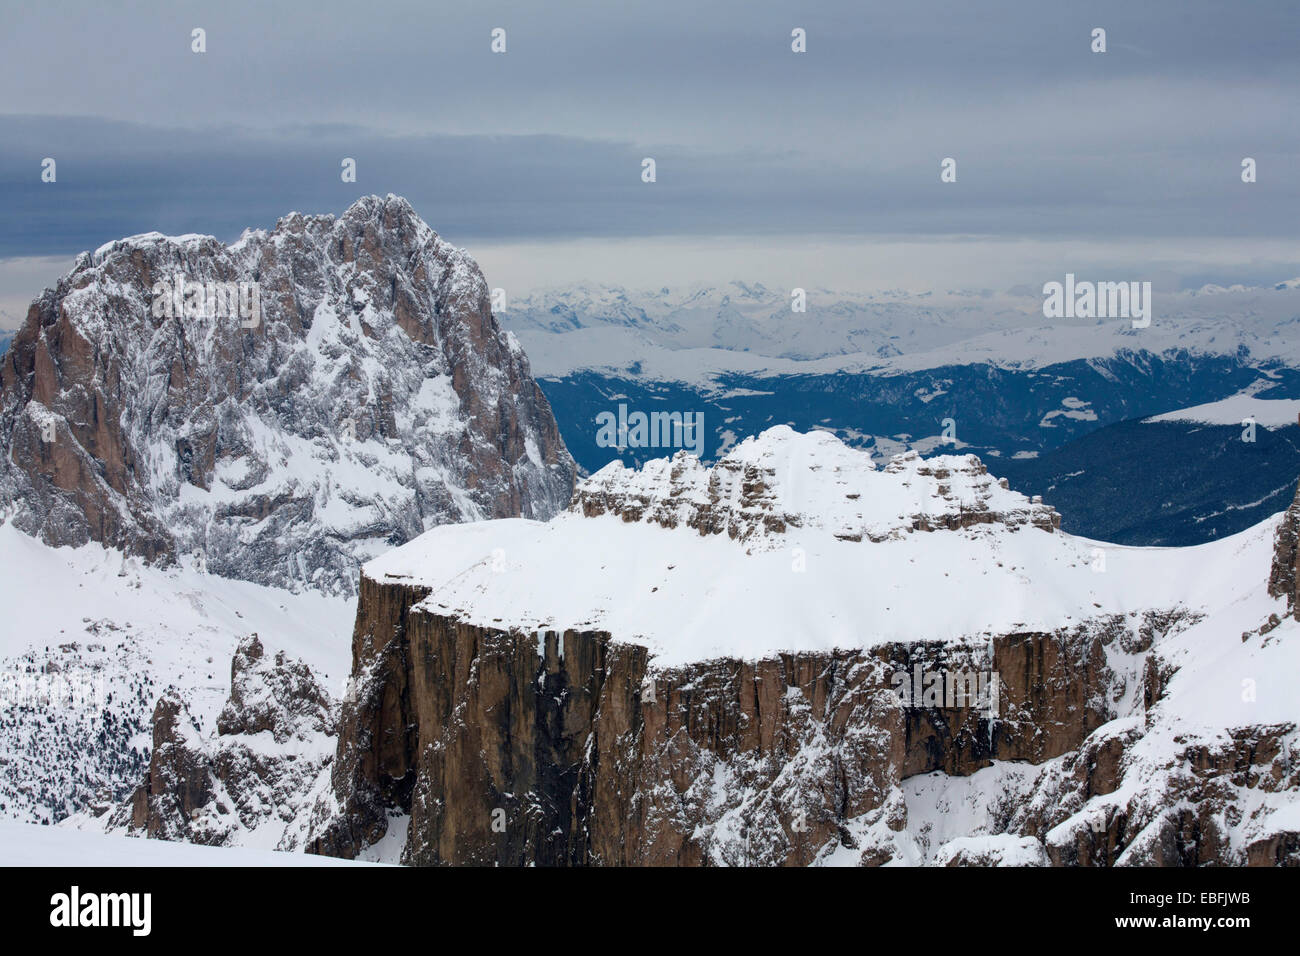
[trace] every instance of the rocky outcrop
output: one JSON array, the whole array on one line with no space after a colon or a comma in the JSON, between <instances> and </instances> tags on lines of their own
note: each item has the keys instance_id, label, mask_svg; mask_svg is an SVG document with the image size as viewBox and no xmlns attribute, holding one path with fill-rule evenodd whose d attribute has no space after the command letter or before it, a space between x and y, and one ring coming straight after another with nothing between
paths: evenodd
<instances>
[{"instance_id":1,"label":"rocky outcrop","mask_svg":"<svg viewBox=\"0 0 1300 956\"><path fill-rule=\"evenodd\" d=\"M207 842L189 826L201 809L212 801L215 782L206 750L197 727L184 703L177 696L165 696L158 701L153 714L153 749L146 781L132 796L127 807L117 809L109 819L112 826L128 825L131 830L140 831L151 838L200 842Z\"/></svg>"},{"instance_id":2,"label":"rocky outcrop","mask_svg":"<svg viewBox=\"0 0 1300 956\"><path fill-rule=\"evenodd\" d=\"M1295 498L1284 514L1276 532L1273 563L1269 580L1268 593L1274 597L1285 597L1289 612L1300 619L1300 592L1297 575L1300 570L1300 487Z\"/></svg>"},{"instance_id":3,"label":"rocky outcrop","mask_svg":"<svg viewBox=\"0 0 1300 956\"><path fill-rule=\"evenodd\" d=\"M1293 767L1288 754L1295 743L1296 725L1241 728L1210 744L1199 740L1181 745L1168 765L1158 769L1134 749L1142 735L1134 732L1090 743L1070 763L1073 771L1059 778L1051 777L1025 802L1038 811L1026 823L1026 830L1043 840L1052 865L1112 866L1300 865L1292 849L1296 834L1278 830L1268 819L1276 807L1271 798L1292 796L1300 787L1300 768ZM1131 794L1089 802L1090 796L1114 794L1125 776L1134 785ZM1231 831L1239 831L1245 839L1232 841ZM1234 842L1245 845L1244 852L1233 849Z\"/></svg>"},{"instance_id":4,"label":"rocky outcrop","mask_svg":"<svg viewBox=\"0 0 1300 956\"><path fill-rule=\"evenodd\" d=\"M231 667L231 693L215 724L219 736L255 735L266 732L279 745L294 739L305 740L320 734L331 734L334 729L332 706L329 696L306 665L299 661L288 659L282 650L272 659L266 661L263 646L255 634L237 648Z\"/></svg>"},{"instance_id":5,"label":"rocky outcrop","mask_svg":"<svg viewBox=\"0 0 1300 956\"><path fill-rule=\"evenodd\" d=\"M212 845L236 845L251 841L290 850L301 845L304 807L315 799L317 782L327 780L335 748L337 710L305 664L279 653L268 659L256 634L242 641L232 660L232 690L212 736L203 736L185 704L174 692L163 696L156 705L153 721L153 750L146 780L126 803L110 813L105 822L106 829L161 839Z\"/></svg>"},{"instance_id":6,"label":"rocky outcrop","mask_svg":"<svg viewBox=\"0 0 1300 956\"><path fill-rule=\"evenodd\" d=\"M214 573L280 586L352 592L360 563L440 523L508 516L547 518L568 504L576 470L517 340L500 330L490 308L488 286L473 259L436 236L404 199L360 199L340 217L288 215L270 231L250 231L229 247L210 237L149 234L120 240L79 256L71 272L38 299L0 364L0 507L20 528L55 546L98 541L160 562L190 553Z\"/></svg>"},{"instance_id":7,"label":"rocky outcrop","mask_svg":"<svg viewBox=\"0 0 1300 956\"><path fill-rule=\"evenodd\" d=\"M1010 491L1005 480L995 480L976 456L946 456L925 460L914 451L894 456L882 471L872 470L869 459L847 448L828 433L812 433L794 442L795 432L781 425L764 434L762 442L750 438L710 467L683 450L670 459L654 460L635 472L616 460L577 486L569 511L590 517L614 513L627 522L644 522L670 529L683 526L704 535L724 534L735 541L756 542L795 528L826 528L841 540L878 542L916 531L957 530L977 525L1028 526L1052 532L1060 527L1060 515L1050 506ZM808 486L799 496L816 507L793 508L791 489L796 483ZM872 499L883 492L890 493L892 511L880 509Z\"/></svg>"}]
</instances>

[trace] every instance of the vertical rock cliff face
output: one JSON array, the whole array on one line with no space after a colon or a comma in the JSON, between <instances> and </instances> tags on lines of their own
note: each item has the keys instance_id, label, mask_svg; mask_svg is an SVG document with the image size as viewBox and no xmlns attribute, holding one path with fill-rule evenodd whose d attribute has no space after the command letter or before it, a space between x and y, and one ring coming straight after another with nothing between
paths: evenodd
<instances>
[{"instance_id":1,"label":"vertical rock cliff face","mask_svg":"<svg viewBox=\"0 0 1300 956\"><path fill-rule=\"evenodd\" d=\"M1282 631L1239 638L1239 592L1196 602L1176 580L1213 556L1123 550L1109 574L1096 549L1056 532L1050 509L1002 494L977 462L901 459L882 472L857 472L836 441L777 432L742 446L711 472L684 458L633 473L613 465L581 486L569 513L543 526L521 521L438 530L365 568L353 644L353 680L344 704L331 786L311 810L309 850L351 858L382 838L394 819L407 826L403 861L414 864L591 865L1021 864L1054 865L1295 863L1297 836L1276 812L1300 798L1300 774L1289 760L1296 724L1186 713L1181 674L1202 667L1227 671L1235 694L1237 669L1208 654L1284 654ZM895 633L896 582L925 554L932 612L909 638L862 638L860 647L800 649L797 631L748 634L797 599L810 619L830 597L809 587L843 590L824 562L847 563L879 553L879 567L858 579L868 594L860 616L864 632ZM703 643L713 627L696 595L715 595L744 578L752 590L727 595L737 628L722 644ZM1001 573L1017 586L1015 617L1036 627L978 627ZM1274 530L1272 523L1233 549L1258 577L1243 588L1262 595ZM548 553L563 564L563 582L542 570ZM764 560L795 544L793 567ZM656 608L639 626L627 607ZM1206 721L1223 720L1224 731L1204 731ZM1047 591L1043 612L1028 597Z\"/></svg>"},{"instance_id":2,"label":"vertical rock cliff face","mask_svg":"<svg viewBox=\"0 0 1300 956\"><path fill-rule=\"evenodd\" d=\"M991 651L922 643L822 654L784 654L760 661L720 660L660 671L651 669L645 648L614 642L608 633L574 631L522 634L465 624L420 608L421 590L364 579L355 650L360 671L354 701L345 704L334 785L341 802L313 849L350 857L383 835L389 813L411 815L405 861L415 864L678 865L732 864L805 865L847 853L858 863L882 863L907 853L906 815L900 784L905 777L937 771L966 775L997 760L1042 762L1073 750L1112 716L1113 694L1121 680L1106 663L1106 648L1130 635L1123 621L1058 634L1016 633L993 640ZM926 672L999 673L998 719L991 719L988 699L950 706L904 706L896 689L896 675L912 676L918 666Z\"/></svg>"},{"instance_id":3,"label":"vertical rock cliff face","mask_svg":"<svg viewBox=\"0 0 1300 956\"><path fill-rule=\"evenodd\" d=\"M411 815L405 861L416 864L679 865L725 864L802 865L835 858L866 864L908 858L912 851L901 785L905 778L936 772L964 776L1002 760L1039 764L1077 751L1096 729L1114 719L1119 699L1142 687L1136 674L1120 672L1107 663L1182 622L1149 616L1136 628L1122 618L1055 633L1010 633L977 650L937 643L890 644L871 651L779 655L762 661L724 660L656 672L644 648L614 642L606 632L520 634L469 625L421 609L422 590L364 579L355 649L363 673L345 710L333 783L341 800L313 849L348 857L382 837L390 813ZM995 720L987 700L907 707L899 698L896 674L912 678L918 667L928 674L981 672L999 675ZM1106 748L1086 763L1114 790L1118 753Z\"/></svg>"},{"instance_id":4,"label":"vertical rock cliff face","mask_svg":"<svg viewBox=\"0 0 1300 956\"><path fill-rule=\"evenodd\" d=\"M209 571L264 583L351 592L359 564L439 523L520 515L546 519L567 504L576 470L518 343L497 327L483 275L468 255L441 240L401 198L362 198L340 217L289 215L269 231L250 231L229 247L210 237L143 235L121 240L79 257L72 271L34 303L0 366L0 504L19 528L57 546L95 540L164 562L186 553L202 556Z\"/></svg>"}]
</instances>

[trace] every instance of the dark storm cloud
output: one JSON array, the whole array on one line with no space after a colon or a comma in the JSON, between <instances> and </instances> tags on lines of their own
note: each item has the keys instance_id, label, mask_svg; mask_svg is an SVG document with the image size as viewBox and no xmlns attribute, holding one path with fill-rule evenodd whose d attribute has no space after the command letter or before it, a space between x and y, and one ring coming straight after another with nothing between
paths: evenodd
<instances>
[{"instance_id":1,"label":"dark storm cloud","mask_svg":"<svg viewBox=\"0 0 1300 956\"><path fill-rule=\"evenodd\" d=\"M0 233L0 257L72 253L123 235L147 231L211 233L229 241L246 227L269 227L287 211L339 212L360 194L394 192L407 196L426 219L452 241L591 236L876 234L880 235L987 234L1071 237L1215 235L1267 237L1293 234L1295 190L1286 185L1242 191L1231 156L1187 158L1179 169L1153 168L1124 157L1017 157L972 150L962 155L958 185L939 184L937 162L840 164L810 163L797 154L712 153L676 148L656 150L657 182L648 185L639 178L644 150L625 143L542 135L381 137L362 129L294 127L269 135L230 130L162 130L100 120L8 117L0 121L0 187L5 195L6 226ZM40 182L40 162L45 155L57 159L57 183ZM344 156L357 160L358 183L342 183L339 164ZM1284 160L1260 154L1265 170Z\"/></svg>"}]
</instances>

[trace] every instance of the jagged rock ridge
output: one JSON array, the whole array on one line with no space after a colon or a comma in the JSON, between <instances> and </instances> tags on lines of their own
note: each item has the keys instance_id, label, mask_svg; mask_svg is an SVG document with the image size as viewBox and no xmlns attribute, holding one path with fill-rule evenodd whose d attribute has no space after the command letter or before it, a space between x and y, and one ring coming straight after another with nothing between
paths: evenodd
<instances>
[{"instance_id":1,"label":"jagged rock ridge","mask_svg":"<svg viewBox=\"0 0 1300 956\"><path fill-rule=\"evenodd\" d=\"M685 451L634 470L616 460L580 484L569 510L589 517L612 512L628 522L644 521L672 529L680 524L699 531L749 541L797 527L828 528L841 540L884 540L914 531L963 528L978 524L1029 525L1050 531L1059 527L1060 518L1051 507L1009 490L1005 481L996 481L976 455L940 456L926 460L913 451L894 456L882 471L876 470L870 458L848 448L828 432L797 436L785 425L764 432L764 440L749 437L710 468Z\"/></svg>"}]
</instances>

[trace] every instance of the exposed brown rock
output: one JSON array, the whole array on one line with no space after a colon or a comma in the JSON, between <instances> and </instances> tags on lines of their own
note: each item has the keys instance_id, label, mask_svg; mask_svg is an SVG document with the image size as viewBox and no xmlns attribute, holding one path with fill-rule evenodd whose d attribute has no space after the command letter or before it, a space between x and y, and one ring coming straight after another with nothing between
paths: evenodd
<instances>
[{"instance_id":1,"label":"exposed brown rock","mask_svg":"<svg viewBox=\"0 0 1300 956\"><path fill-rule=\"evenodd\" d=\"M1094 773L1085 781L1077 775L1058 779L1025 802L1044 809L1027 829L1045 839L1047 852L1054 865L1108 866L1118 864L1145 866L1259 865L1266 859L1297 866L1300 859L1291 855L1286 833L1272 833L1248 846L1243 856L1229 851L1227 831L1243 822L1245 813L1259 813L1258 799L1242 800L1243 794L1278 793L1300 788L1300 773L1289 764L1287 739L1294 736L1294 725L1248 727L1232 732L1227 741L1210 744L1198 742L1188 746L1166 776L1138 781L1139 789L1121 805L1109 804L1065 832L1047 833L1058 823L1072 816L1093 793ZM1124 756L1112 748L1128 749L1142 734L1132 730L1123 737L1090 741L1092 759L1097 759L1099 742L1112 750L1106 765L1123 768ZM1102 774L1106 787L1096 792L1104 795L1116 791L1118 779L1109 768Z\"/></svg>"},{"instance_id":2,"label":"exposed brown rock","mask_svg":"<svg viewBox=\"0 0 1300 956\"><path fill-rule=\"evenodd\" d=\"M1274 556L1268 587L1269 594L1274 597L1286 597L1288 605L1288 611L1300 619L1300 592L1297 585L1300 566L1300 488L1298 488L1296 497L1285 513L1276 532Z\"/></svg>"},{"instance_id":3,"label":"exposed brown rock","mask_svg":"<svg viewBox=\"0 0 1300 956\"><path fill-rule=\"evenodd\" d=\"M127 803L108 815L107 828L142 834L152 838L216 845L236 845L246 832L269 825L283 830L277 843L282 850L301 845L300 819L314 783L333 759L336 716L328 694L320 687L306 665L279 652L268 661L256 634L242 641L232 660L232 693L218 720L216 735L203 737L184 703L173 692L158 700L153 721L154 746L147 778ZM287 754L279 754L259 737L265 733L278 745L292 744Z\"/></svg>"},{"instance_id":4,"label":"exposed brown rock","mask_svg":"<svg viewBox=\"0 0 1300 956\"><path fill-rule=\"evenodd\" d=\"M147 780L130 800L130 828L142 831L151 838L170 839L186 839L189 819L212 798L212 782L206 757L193 743L197 730L185 705L177 697L163 697L157 703L153 718L153 749Z\"/></svg>"}]
</instances>

